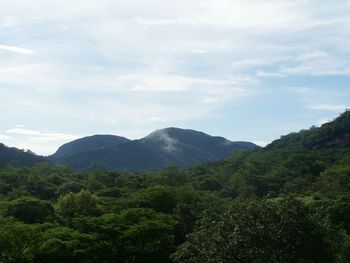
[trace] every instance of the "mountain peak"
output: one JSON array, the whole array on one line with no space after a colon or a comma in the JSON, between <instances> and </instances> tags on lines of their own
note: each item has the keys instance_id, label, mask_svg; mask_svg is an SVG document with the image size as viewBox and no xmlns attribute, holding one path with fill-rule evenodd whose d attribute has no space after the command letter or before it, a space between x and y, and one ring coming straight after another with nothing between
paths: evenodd
<instances>
[{"instance_id":1,"label":"mountain peak","mask_svg":"<svg viewBox=\"0 0 350 263\"><path fill-rule=\"evenodd\" d=\"M243 149L249 151L258 147L252 143L238 142L239 143L232 142L222 137L216 137L194 130L171 127L157 130L142 139L134 140L129 140L125 138L111 135L95 136L86 137L61 146L57 152L49 158L59 164L69 164L77 170L82 170L91 168L94 164L110 170L145 171L154 171L159 169L168 164L173 164L182 167L193 165L203 162L220 160L228 157L235 151Z\"/></svg>"},{"instance_id":2,"label":"mountain peak","mask_svg":"<svg viewBox=\"0 0 350 263\"><path fill-rule=\"evenodd\" d=\"M233 143L223 137L216 136L212 136L200 131L198 131L191 129L186 129L173 127L169 127L167 128L159 129L153 132L144 138L156 138L158 137L163 138L165 137L170 138L174 140L190 142L193 143L198 140L205 139L214 138L218 140L221 140L226 143Z\"/></svg>"},{"instance_id":3,"label":"mountain peak","mask_svg":"<svg viewBox=\"0 0 350 263\"><path fill-rule=\"evenodd\" d=\"M164 151L169 152L176 151L177 147L178 141L177 139L171 136L170 131L173 129L177 129L175 128L163 128L165 129L160 129L153 132L141 140L145 142L150 142L159 144L159 145Z\"/></svg>"},{"instance_id":4,"label":"mountain peak","mask_svg":"<svg viewBox=\"0 0 350 263\"><path fill-rule=\"evenodd\" d=\"M83 152L96 150L101 149L112 147L129 141L129 139L120 136L96 134L96 135L89 136L78 139L63 145L58 149L54 155L58 157L60 156L64 156L68 154L73 155L71 154L75 154L79 152Z\"/></svg>"}]
</instances>

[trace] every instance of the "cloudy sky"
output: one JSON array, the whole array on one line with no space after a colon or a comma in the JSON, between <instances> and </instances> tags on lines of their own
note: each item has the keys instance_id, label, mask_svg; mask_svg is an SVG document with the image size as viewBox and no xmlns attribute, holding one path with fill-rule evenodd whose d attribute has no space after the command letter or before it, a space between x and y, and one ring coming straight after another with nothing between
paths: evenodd
<instances>
[{"instance_id":1,"label":"cloudy sky","mask_svg":"<svg viewBox=\"0 0 350 263\"><path fill-rule=\"evenodd\" d=\"M142 137L156 129L172 126L200 130L213 135L220 135L232 140L248 140L262 144L267 143L283 134L321 124L336 117L350 105L350 0L200 0L73 0L0 0L0 141L8 145L31 150L40 154L51 154L63 143L83 136L95 134L113 134L125 136L132 139Z\"/></svg>"}]
</instances>

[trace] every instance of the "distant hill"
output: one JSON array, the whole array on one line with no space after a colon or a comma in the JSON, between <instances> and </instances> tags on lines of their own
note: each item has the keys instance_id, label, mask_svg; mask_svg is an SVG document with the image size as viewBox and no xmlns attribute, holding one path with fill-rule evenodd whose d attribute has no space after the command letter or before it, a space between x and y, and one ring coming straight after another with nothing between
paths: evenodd
<instances>
[{"instance_id":1,"label":"distant hill","mask_svg":"<svg viewBox=\"0 0 350 263\"><path fill-rule=\"evenodd\" d=\"M122 143L130 141L126 138L112 135L95 135L78 139L63 145L56 151L55 156L57 158L75 154L82 152L85 152L93 150L102 150L106 148L116 146Z\"/></svg>"},{"instance_id":2,"label":"distant hill","mask_svg":"<svg viewBox=\"0 0 350 263\"><path fill-rule=\"evenodd\" d=\"M175 128L167 128L153 132L144 138L137 140L129 140L123 137L108 135L98 135L87 137L73 141L60 147L49 159L58 164L64 164L72 166L76 170L85 170L95 166L104 168L108 170L114 170L138 172L152 171L160 169L168 164L172 164L181 167L185 167L204 162L215 161L229 157L235 151L244 150L251 151L259 147L254 144L247 142L233 142L221 137L215 137L198 131Z\"/></svg>"},{"instance_id":3,"label":"distant hill","mask_svg":"<svg viewBox=\"0 0 350 263\"><path fill-rule=\"evenodd\" d=\"M12 163L14 163L22 165L32 165L36 163L41 162L46 160L44 157L36 155L30 151L26 151L22 150L12 147L8 147L1 143L0 144L0 165L6 165Z\"/></svg>"}]
</instances>

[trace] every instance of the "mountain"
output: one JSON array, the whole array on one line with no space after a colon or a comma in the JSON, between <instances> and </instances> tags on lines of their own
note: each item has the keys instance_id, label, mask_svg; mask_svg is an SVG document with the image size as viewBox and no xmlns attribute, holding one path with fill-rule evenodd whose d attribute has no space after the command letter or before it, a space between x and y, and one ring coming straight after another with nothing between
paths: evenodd
<instances>
[{"instance_id":1,"label":"mountain","mask_svg":"<svg viewBox=\"0 0 350 263\"><path fill-rule=\"evenodd\" d=\"M57 158L64 157L64 156L76 154L81 152L85 152L95 150L102 150L106 148L116 146L122 143L128 142L129 140L123 137L111 135L93 135L95 136L90 136L78 139L63 145L56 151L55 156Z\"/></svg>"},{"instance_id":2,"label":"mountain","mask_svg":"<svg viewBox=\"0 0 350 263\"><path fill-rule=\"evenodd\" d=\"M297 133L292 133L288 135L284 136L268 145L266 148L293 148L316 149L327 149L350 148L350 111L346 111L334 120L324 124L320 128L314 127L308 130L303 130Z\"/></svg>"},{"instance_id":3,"label":"mountain","mask_svg":"<svg viewBox=\"0 0 350 263\"><path fill-rule=\"evenodd\" d=\"M8 147L1 143L0 144L0 165L6 165L12 163L17 163L21 165L31 165L40 162L45 161L45 158L41 156L38 156L33 153L29 151L26 151L11 147Z\"/></svg>"},{"instance_id":4,"label":"mountain","mask_svg":"<svg viewBox=\"0 0 350 263\"><path fill-rule=\"evenodd\" d=\"M215 137L198 131L175 128L167 128L158 130L143 138L138 140L129 140L122 137L110 135L98 135L82 138L61 146L49 159L58 164L70 165L74 170L85 170L96 166L111 170L139 172L152 171L160 169L168 164L172 164L181 167L185 167L204 162L215 161L229 157L235 151L244 150L251 151L259 147L254 144L247 142L232 142L222 137Z\"/></svg>"},{"instance_id":5,"label":"mountain","mask_svg":"<svg viewBox=\"0 0 350 263\"><path fill-rule=\"evenodd\" d=\"M242 197L263 196L276 197L284 193L303 193L306 195L311 192L319 191L319 194L333 196L350 192L350 112L346 111L337 118L319 127L313 127L309 129L283 136L265 147L250 153L236 155L231 158L213 164L209 164L200 170L194 167L194 171L199 170L201 178L206 178L203 171L209 170L207 180L210 186L220 184L223 189L222 191L225 195L233 197L241 196ZM222 181L211 175L225 170L225 175L230 175L228 181Z\"/></svg>"}]
</instances>

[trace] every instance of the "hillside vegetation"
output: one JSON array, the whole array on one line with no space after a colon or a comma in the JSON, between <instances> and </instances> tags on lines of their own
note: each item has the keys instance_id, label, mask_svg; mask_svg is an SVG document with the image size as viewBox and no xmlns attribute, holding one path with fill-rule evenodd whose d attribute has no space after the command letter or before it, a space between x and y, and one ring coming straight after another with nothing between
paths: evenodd
<instances>
[{"instance_id":1,"label":"hillside vegetation","mask_svg":"<svg viewBox=\"0 0 350 263\"><path fill-rule=\"evenodd\" d=\"M168 166L157 172L141 173L112 172L96 168L81 172L74 172L68 167L42 163L31 166L8 165L0 168L0 262L70 262L171 263L241 263L350 262L350 113L346 112L337 119L319 128L314 128L285 136L266 147L252 152L242 151L223 161L212 162L184 169Z\"/></svg>"},{"instance_id":2,"label":"hillside vegetation","mask_svg":"<svg viewBox=\"0 0 350 263\"><path fill-rule=\"evenodd\" d=\"M1 143L0 144L0 165L4 165L12 163L12 164L25 165L33 165L33 164L45 161L45 158L41 156L38 156L31 152L22 150L12 147L8 147Z\"/></svg>"}]
</instances>

